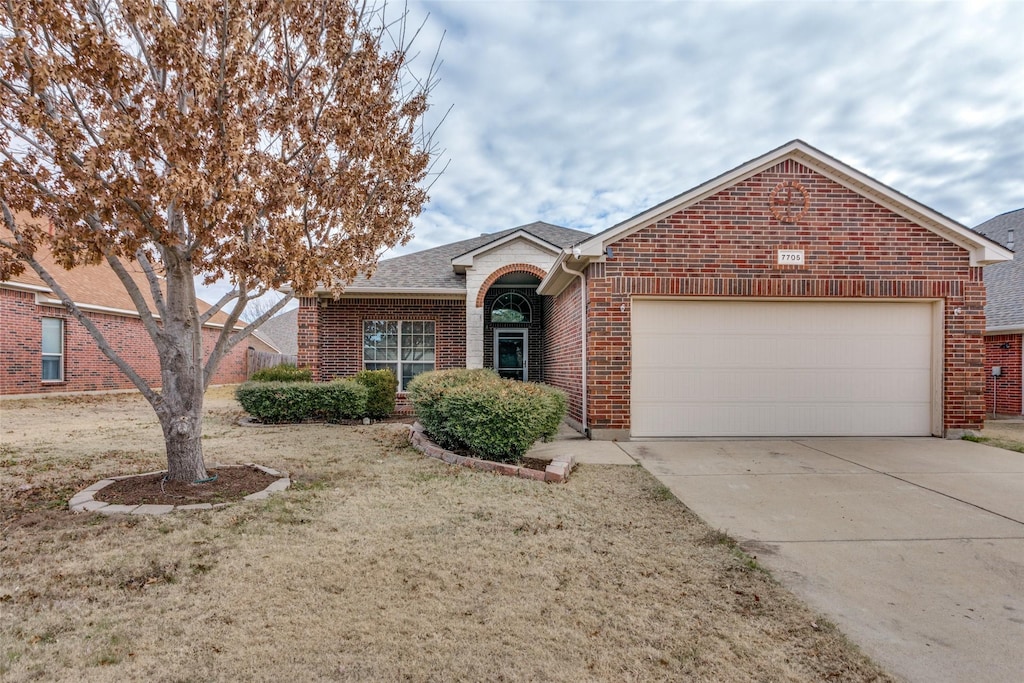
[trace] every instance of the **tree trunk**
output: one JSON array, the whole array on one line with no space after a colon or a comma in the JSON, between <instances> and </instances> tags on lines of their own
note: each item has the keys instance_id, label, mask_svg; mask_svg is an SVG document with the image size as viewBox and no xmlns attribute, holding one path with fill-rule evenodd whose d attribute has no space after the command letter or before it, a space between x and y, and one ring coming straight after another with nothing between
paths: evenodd
<instances>
[{"instance_id":1,"label":"tree trunk","mask_svg":"<svg viewBox=\"0 0 1024 683\"><path fill-rule=\"evenodd\" d=\"M169 480L194 483L208 478L204 462L202 442L202 424L204 395L201 366L197 366L194 358L190 359L178 349L179 353L171 354L178 362L163 362L163 385L160 392L160 402L157 411L165 441Z\"/></svg>"},{"instance_id":2,"label":"tree trunk","mask_svg":"<svg viewBox=\"0 0 1024 683\"><path fill-rule=\"evenodd\" d=\"M167 478L171 481L182 481L192 483L201 481L209 477L205 466L202 445L202 397L200 397L197 414L184 413L177 415L169 414L167 418L161 417L161 424L165 439L168 468Z\"/></svg>"},{"instance_id":3,"label":"tree trunk","mask_svg":"<svg viewBox=\"0 0 1024 683\"><path fill-rule=\"evenodd\" d=\"M203 458L202 439L202 418L205 387L202 330L196 303L193 278L187 255L175 249L165 248L163 253L166 289L166 313L162 320L163 333L156 338L160 358L162 383L159 400L155 406L165 438L169 480L194 483L208 478Z\"/></svg>"}]
</instances>

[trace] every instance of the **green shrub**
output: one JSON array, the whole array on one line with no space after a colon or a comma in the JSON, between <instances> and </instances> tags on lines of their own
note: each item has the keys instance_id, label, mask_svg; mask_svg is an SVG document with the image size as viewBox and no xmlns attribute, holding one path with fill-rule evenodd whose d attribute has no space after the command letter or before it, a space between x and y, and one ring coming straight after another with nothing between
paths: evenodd
<instances>
[{"instance_id":1,"label":"green shrub","mask_svg":"<svg viewBox=\"0 0 1024 683\"><path fill-rule=\"evenodd\" d=\"M367 388L368 392L366 408L366 416L377 419L386 418L393 414L395 410L398 381L393 371L388 369L380 370L364 370L357 373L354 377L355 381Z\"/></svg>"},{"instance_id":2,"label":"green shrub","mask_svg":"<svg viewBox=\"0 0 1024 683\"><path fill-rule=\"evenodd\" d=\"M537 439L553 437L565 415L566 399L561 391L544 385L501 379L493 371L475 370L425 372L410 383L409 394L418 417L426 430L439 445L446 448L468 448L482 458L505 462L518 462Z\"/></svg>"},{"instance_id":3,"label":"green shrub","mask_svg":"<svg viewBox=\"0 0 1024 683\"><path fill-rule=\"evenodd\" d=\"M500 377L493 370L483 369L449 369L451 370L432 371L419 374L409 383L406 389L419 421L437 444L447 449L467 447L464 443L448 429L448 420L442 408L441 397L449 390L455 387L499 381Z\"/></svg>"},{"instance_id":4,"label":"green shrub","mask_svg":"<svg viewBox=\"0 0 1024 683\"><path fill-rule=\"evenodd\" d=\"M311 369L299 368L292 364L281 364L279 365L262 369L252 374L248 381L267 382L312 382L312 373Z\"/></svg>"},{"instance_id":5,"label":"green shrub","mask_svg":"<svg viewBox=\"0 0 1024 683\"><path fill-rule=\"evenodd\" d=\"M300 422L306 420L321 420L333 422L364 417L366 413L368 390L353 380L339 380L327 383L297 382L247 382L236 388L236 397L244 409L252 416L265 423L279 423Z\"/></svg>"},{"instance_id":6,"label":"green shrub","mask_svg":"<svg viewBox=\"0 0 1024 683\"><path fill-rule=\"evenodd\" d=\"M357 419L367 416L367 407L369 392L366 387L351 379L345 379L314 385L320 388L321 399L320 404L321 417L325 420L331 422L349 419Z\"/></svg>"},{"instance_id":7,"label":"green shrub","mask_svg":"<svg viewBox=\"0 0 1024 683\"><path fill-rule=\"evenodd\" d=\"M540 437L546 441L551 441L557 433L559 427L565 417L568 405L566 396L564 392L548 385L529 383L525 385L535 392L538 401L542 402L544 406L537 416Z\"/></svg>"}]
</instances>

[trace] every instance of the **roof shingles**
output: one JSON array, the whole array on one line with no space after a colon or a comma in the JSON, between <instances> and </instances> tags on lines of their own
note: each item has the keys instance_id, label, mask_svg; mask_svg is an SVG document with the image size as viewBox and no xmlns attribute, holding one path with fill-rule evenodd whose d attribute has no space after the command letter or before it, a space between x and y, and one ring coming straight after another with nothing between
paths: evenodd
<instances>
[{"instance_id":1,"label":"roof shingles","mask_svg":"<svg viewBox=\"0 0 1024 683\"><path fill-rule=\"evenodd\" d=\"M987 292L987 302L985 310L988 329L1024 328L1024 259L1016 255L1013 260L987 266L982 270ZM1017 209L997 216L977 226L974 230L1020 253L1024 238L1024 209ZM1009 243L1009 231L1014 230L1013 247Z\"/></svg>"},{"instance_id":2,"label":"roof shingles","mask_svg":"<svg viewBox=\"0 0 1024 683\"><path fill-rule=\"evenodd\" d=\"M535 222L529 224L380 261L374 274L369 278L358 276L346 289L394 289L398 290L441 289L465 290L465 275L454 272L451 260L465 253L471 252L519 231L524 232L560 248L568 247L590 237L589 233L541 222Z\"/></svg>"}]
</instances>

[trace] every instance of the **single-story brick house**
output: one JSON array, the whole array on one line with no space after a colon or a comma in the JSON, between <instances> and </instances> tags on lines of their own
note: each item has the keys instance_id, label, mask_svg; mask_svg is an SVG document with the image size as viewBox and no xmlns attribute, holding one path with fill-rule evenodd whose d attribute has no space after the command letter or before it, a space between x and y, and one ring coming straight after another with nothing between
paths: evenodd
<instances>
[{"instance_id":1,"label":"single-story brick house","mask_svg":"<svg viewBox=\"0 0 1024 683\"><path fill-rule=\"evenodd\" d=\"M7 281L0 281L0 396L11 396L134 389L134 385L101 351L89 333L66 309L54 293L34 272L27 268L23 273ZM107 265L83 266L67 271L54 264L50 256L40 258L72 299L100 329L110 344L152 386L160 386L159 363L155 348L138 315L131 300L114 272ZM246 347L275 352L275 348L259 338L253 337L237 346L223 359L213 379L214 384L242 383L247 377ZM212 347L227 317L219 313L206 325L204 344L207 349ZM141 290L148 298L148 284L141 270L134 275ZM200 310L210 306L200 300Z\"/></svg>"},{"instance_id":2,"label":"single-story brick house","mask_svg":"<svg viewBox=\"0 0 1024 683\"><path fill-rule=\"evenodd\" d=\"M1024 259L1016 259L994 265L984 270L987 294L985 343L986 347L986 405L988 412L1009 415L1024 415L1024 400L1022 396L1022 366L1024 362ZM1018 209L995 217L976 227L976 231L1011 249L1018 250L1024 237L1024 209ZM998 368L998 375L993 374L993 368Z\"/></svg>"},{"instance_id":3,"label":"single-story brick house","mask_svg":"<svg viewBox=\"0 0 1024 683\"><path fill-rule=\"evenodd\" d=\"M299 360L323 380L368 368L392 367L404 385L419 371L456 367L494 367L505 376L542 380L568 392L570 424L595 439L699 436L846 435L955 435L982 427L985 413L983 266L1012 258L1009 250L800 141L793 141L596 235L535 223L383 261L372 278L357 280L335 301L326 289L301 298L298 323Z\"/></svg>"}]
</instances>

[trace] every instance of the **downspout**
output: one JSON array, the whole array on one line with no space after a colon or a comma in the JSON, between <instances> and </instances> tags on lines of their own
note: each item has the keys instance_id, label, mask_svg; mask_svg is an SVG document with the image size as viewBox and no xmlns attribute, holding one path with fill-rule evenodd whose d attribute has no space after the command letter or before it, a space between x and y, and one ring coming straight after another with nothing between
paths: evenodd
<instances>
[{"instance_id":1,"label":"downspout","mask_svg":"<svg viewBox=\"0 0 1024 683\"><path fill-rule=\"evenodd\" d=\"M589 440L590 434L588 426L587 395L588 376L587 351L587 308L586 277L583 272L570 269L563 260L560 264L563 271L580 279L581 287L581 370L582 374L581 381L581 402L582 432Z\"/></svg>"}]
</instances>

